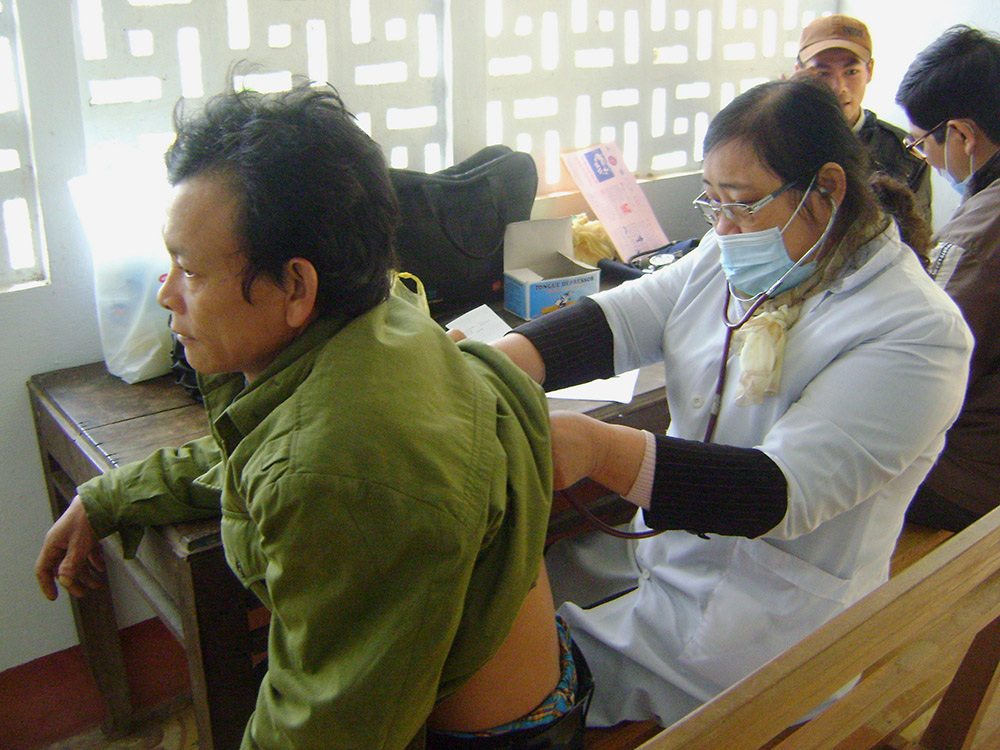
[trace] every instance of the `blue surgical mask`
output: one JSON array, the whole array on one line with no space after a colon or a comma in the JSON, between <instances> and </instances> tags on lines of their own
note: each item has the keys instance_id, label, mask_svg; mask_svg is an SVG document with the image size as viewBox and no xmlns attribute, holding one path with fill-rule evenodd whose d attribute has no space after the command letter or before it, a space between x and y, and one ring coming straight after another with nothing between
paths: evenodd
<instances>
[{"instance_id":1,"label":"blue surgical mask","mask_svg":"<svg viewBox=\"0 0 1000 750\"><path fill-rule=\"evenodd\" d=\"M960 196L964 196L966 187L970 177L966 177L963 181L959 181L946 169L942 170L938 169L938 173Z\"/></svg>"},{"instance_id":2,"label":"blue surgical mask","mask_svg":"<svg viewBox=\"0 0 1000 750\"><path fill-rule=\"evenodd\" d=\"M946 131L944 146L944 160L945 164L944 169L937 169L938 174L960 195L964 197L967 186L972 175L975 171L973 167L974 162L972 153L969 156L969 175L964 179L960 181L951 174L948 164L948 155L947 140L951 129L949 126Z\"/></svg>"},{"instance_id":3,"label":"blue surgical mask","mask_svg":"<svg viewBox=\"0 0 1000 750\"><path fill-rule=\"evenodd\" d=\"M812 276L817 271L817 262L809 260L824 241L833 223L837 208L831 198L834 210L822 235L797 263L792 261L784 244L783 233L795 218L802 206L808 193L808 189L788 222L780 229L773 227L765 230L717 236L721 252L721 264L730 286L754 298L765 293L771 298L797 285Z\"/></svg>"}]
</instances>

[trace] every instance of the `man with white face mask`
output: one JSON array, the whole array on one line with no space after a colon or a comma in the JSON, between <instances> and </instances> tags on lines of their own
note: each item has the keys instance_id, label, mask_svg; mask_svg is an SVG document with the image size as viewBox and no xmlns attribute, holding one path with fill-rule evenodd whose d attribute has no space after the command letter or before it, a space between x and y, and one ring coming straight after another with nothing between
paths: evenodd
<instances>
[{"instance_id":1,"label":"man with white face mask","mask_svg":"<svg viewBox=\"0 0 1000 750\"><path fill-rule=\"evenodd\" d=\"M915 57L897 91L897 102L904 108L911 124L910 152L922 157L962 194L962 202L949 222L936 233L930 272L960 307L976 339L964 409L948 434L946 447L913 501L908 518L921 523L959 531L998 504L996 488L1000 479L1000 316L996 315L1000 294L1000 147L1000 37L965 26L953 26Z\"/></svg>"}]
</instances>

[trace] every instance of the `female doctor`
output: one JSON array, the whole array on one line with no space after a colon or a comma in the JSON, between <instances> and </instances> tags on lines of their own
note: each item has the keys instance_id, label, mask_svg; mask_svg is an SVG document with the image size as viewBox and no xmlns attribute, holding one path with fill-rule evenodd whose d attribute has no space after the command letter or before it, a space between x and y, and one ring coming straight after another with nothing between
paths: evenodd
<instances>
[{"instance_id":1,"label":"female doctor","mask_svg":"<svg viewBox=\"0 0 1000 750\"><path fill-rule=\"evenodd\" d=\"M870 187L868 159L827 87L799 78L762 84L735 99L711 123L704 142L704 193L693 202L712 227L696 251L659 271L527 324L495 343L549 390L663 361L671 423L665 436L567 413L552 416L557 487L590 477L640 506L632 530L666 530L663 534L636 542L595 535L551 550L548 569L565 615L594 672L596 691L588 722L597 726L653 717L666 726L732 684L887 580L890 558L909 500L934 461L963 399L972 340L958 309L929 277ZM880 194L895 193L895 185L879 181Z\"/></svg>"}]
</instances>

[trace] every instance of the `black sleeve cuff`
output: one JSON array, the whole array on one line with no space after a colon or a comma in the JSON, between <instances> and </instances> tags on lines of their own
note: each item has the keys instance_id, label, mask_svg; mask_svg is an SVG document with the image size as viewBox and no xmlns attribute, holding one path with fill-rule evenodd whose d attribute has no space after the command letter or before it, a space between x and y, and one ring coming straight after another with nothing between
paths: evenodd
<instances>
[{"instance_id":1,"label":"black sleeve cuff","mask_svg":"<svg viewBox=\"0 0 1000 750\"><path fill-rule=\"evenodd\" d=\"M600 305L585 297L575 304L543 315L518 327L513 331L527 337L539 352L545 365L545 376L544 387L546 391L556 390L568 386L614 376L614 354L613 335Z\"/></svg>"},{"instance_id":2,"label":"black sleeve cuff","mask_svg":"<svg viewBox=\"0 0 1000 750\"><path fill-rule=\"evenodd\" d=\"M754 538L764 534L779 524L787 512L787 481L778 466L765 454L759 450L683 440L656 435L656 466L649 511L644 511L644 522L652 529L680 529L699 534L713 533L722 535Z\"/></svg>"}]
</instances>

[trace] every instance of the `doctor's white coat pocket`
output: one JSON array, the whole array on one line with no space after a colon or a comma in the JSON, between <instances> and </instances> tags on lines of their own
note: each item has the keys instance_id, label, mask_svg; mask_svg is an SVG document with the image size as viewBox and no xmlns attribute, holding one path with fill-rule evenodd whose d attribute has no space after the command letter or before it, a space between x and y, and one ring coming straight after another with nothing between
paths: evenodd
<instances>
[{"instance_id":1,"label":"doctor's white coat pocket","mask_svg":"<svg viewBox=\"0 0 1000 750\"><path fill-rule=\"evenodd\" d=\"M731 685L795 643L847 607L850 581L830 574L810 563L776 548L763 539L741 539L737 543L726 571L713 591L708 592L704 601L701 619L679 657L695 672L721 686Z\"/></svg>"}]
</instances>

